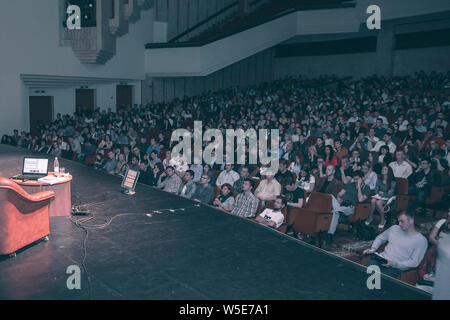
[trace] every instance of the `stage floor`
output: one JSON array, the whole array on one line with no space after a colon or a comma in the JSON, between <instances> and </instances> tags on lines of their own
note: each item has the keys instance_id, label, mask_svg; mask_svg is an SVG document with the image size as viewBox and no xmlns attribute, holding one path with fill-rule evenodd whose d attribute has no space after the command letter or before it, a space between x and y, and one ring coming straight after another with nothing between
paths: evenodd
<instances>
[{"instance_id":1,"label":"stage floor","mask_svg":"<svg viewBox=\"0 0 450 320\"><path fill-rule=\"evenodd\" d=\"M429 295L412 287L382 276L381 290L369 290L366 285L368 275L365 268L257 224L196 203L138 183L135 196L131 197L121 193L121 179L94 170L73 162L61 160L61 165L73 175L72 190L72 205L82 204L92 212L93 219L86 224L95 225L103 224L115 217L106 228L89 231L87 239L85 231L77 227L66 217L50 218L51 233L49 242L39 242L19 252L15 258L0 257L0 299L226 299L243 299L247 300L276 299L430 299ZM0 176L9 177L20 172L24 155L30 155L28 151L1 145L0 150ZM72 264L81 267L81 290L69 290L66 283L69 276L66 271Z\"/></svg>"}]
</instances>

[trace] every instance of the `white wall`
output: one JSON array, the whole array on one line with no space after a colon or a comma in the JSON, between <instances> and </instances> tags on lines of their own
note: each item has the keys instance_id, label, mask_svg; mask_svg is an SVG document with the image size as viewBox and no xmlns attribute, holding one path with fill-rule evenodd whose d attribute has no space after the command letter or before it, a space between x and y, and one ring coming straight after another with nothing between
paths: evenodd
<instances>
[{"instance_id":1,"label":"white wall","mask_svg":"<svg viewBox=\"0 0 450 320\"><path fill-rule=\"evenodd\" d=\"M59 0L16 0L14 1L0 1L0 34L1 44L0 67L0 112L6 116L0 118L0 132L10 132L14 129L29 130L28 91L20 79L20 74L70 76L111 78L118 79L145 80L144 65L144 47L146 43L152 42L153 32L153 10L141 11L141 19L136 23L130 25L128 33L117 39L117 54L104 65L90 65L80 63L70 47L59 47L59 41L61 24L59 14ZM139 95L138 100L140 100L140 88Z\"/></svg>"},{"instance_id":2,"label":"white wall","mask_svg":"<svg viewBox=\"0 0 450 320\"><path fill-rule=\"evenodd\" d=\"M145 82L144 86L153 88L153 90L148 90L143 98L143 103L169 101L175 97L181 98L188 96L200 95L209 91L216 91L232 87L243 87L273 80L274 74L273 58L274 50L269 49L255 55L207 76L201 77L186 77L164 78L150 78Z\"/></svg>"},{"instance_id":3,"label":"white wall","mask_svg":"<svg viewBox=\"0 0 450 320\"><path fill-rule=\"evenodd\" d=\"M307 77L315 77L324 74L335 74L339 76L350 76L358 78L379 73L375 61L376 57L376 53L358 53L354 54L338 55L303 57L275 58L274 77L278 79L288 76L296 76L301 75ZM450 46L445 47L427 48L400 50L395 50L393 56L394 61L392 74L395 76L413 74L415 71L422 70L429 72L433 71L444 72L450 71Z\"/></svg>"},{"instance_id":4,"label":"white wall","mask_svg":"<svg viewBox=\"0 0 450 320\"><path fill-rule=\"evenodd\" d=\"M325 74L335 74L339 76L350 76L358 78L376 74L387 76L407 75L419 70L423 70L427 72L435 71L446 72L450 70L450 46L442 47L418 48L402 50L394 50L395 34L413 32L427 31L448 28L450 24L450 18L436 17L432 18L428 17L424 22L419 19L414 22L391 21L383 24L381 32L371 33L366 31L347 35L348 39L358 36L377 36L377 52L334 55L275 58L274 67L274 77L278 79L288 76L296 76L315 77ZM292 39L286 43L338 40L346 38L325 35L320 37L303 39L299 37Z\"/></svg>"},{"instance_id":5,"label":"white wall","mask_svg":"<svg viewBox=\"0 0 450 320\"><path fill-rule=\"evenodd\" d=\"M287 76L294 77L301 75L308 78L316 77L320 75L329 74L335 74L339 76L347 76L360 77L376 74L376 66L374 62L376 54L374 53L358 53L356 54L334 55L324 56L276 58L274 64L274 77L277 79L283 78Z\"/></svg>"},{"instance_id":6,"label":"white wall","mask_svg":"<svg viewBox=\"0 0 450 320\"><path fill-rule=\"evenodd\" d=\"M441 72L445 72L450 71L450 45L445 47L425 48L416 49L398 50L395 51L394 60L394 75L406 75L411 73L416 70L422 70L426 72L436 71Z\"/></svg>"}]
</instances>

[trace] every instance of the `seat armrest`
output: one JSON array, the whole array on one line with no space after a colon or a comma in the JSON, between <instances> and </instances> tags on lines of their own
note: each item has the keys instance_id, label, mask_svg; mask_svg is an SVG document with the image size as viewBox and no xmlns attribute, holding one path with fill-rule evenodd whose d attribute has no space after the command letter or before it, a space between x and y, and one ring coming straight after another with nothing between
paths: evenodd
<instances>
[{"instance_id":1,"label":"seat armrest","mask_svg":"<svg viewBox=\"0 0 450 320\"><path fill-rule=\"evenodd\" d=\"M54 191L45 191L35 194L29 195L28 200L32 201L33 202L39 202L47 200L52 199L55 195Z\"/></svg>"}]
</instances>

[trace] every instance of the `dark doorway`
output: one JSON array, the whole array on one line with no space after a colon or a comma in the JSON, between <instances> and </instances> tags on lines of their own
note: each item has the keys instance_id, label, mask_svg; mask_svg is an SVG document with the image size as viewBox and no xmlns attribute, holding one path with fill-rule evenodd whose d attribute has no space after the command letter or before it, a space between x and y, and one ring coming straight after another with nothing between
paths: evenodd
<instances>
[{"instance_id":1,"label":"dark doorway","mask_svg":"<svg viewBox=\"0 0 450 320\"><path fill-rule=\"evenodd\" d=\"M129 106L132 106L133 102L133 86L129 85L117 85L116 92L116 110L118 111Z\"/></svg>"},{"instance_id":2,"label":"dark doorway","mask_svg":"<svg viewBox=\"0 0 450 320\"><path fill-rule=\"evenodd\" d=\"M94 111L95 97L94 93L94 89L76 89L76 110L77 114L81 114L82 112L86 112L90 113Z\"/></svg>"},{"instance_id":3,"label":"dark doorway","mask_svg":"<svg viewBox=\"0 0 450 320\"><path fill-rule=\"evenodd\" d=\"M40 124L50 124L53 119L53 96L29 96L29 105L30 127L30 132L34 135L39 133L38 128Z\"/></svg>"}]
</instances>

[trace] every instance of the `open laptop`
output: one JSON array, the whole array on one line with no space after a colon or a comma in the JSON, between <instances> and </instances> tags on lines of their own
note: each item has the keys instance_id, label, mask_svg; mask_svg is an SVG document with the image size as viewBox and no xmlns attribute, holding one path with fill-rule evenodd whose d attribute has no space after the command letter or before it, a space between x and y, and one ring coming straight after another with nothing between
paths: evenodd
<instances>
[{"instance_id":1,"label":"open laptop","mask_svg":"<svg viewBox=\"0 0 450 320\"><path fill-rule=\"evenodd\" d=\"M39 158L25 157L23 160L22 175L13 177L16 179L27 180L37 180L44 177L48 176L48 170L49 160L44 158Z\"/></svg>"}]
</instances>

